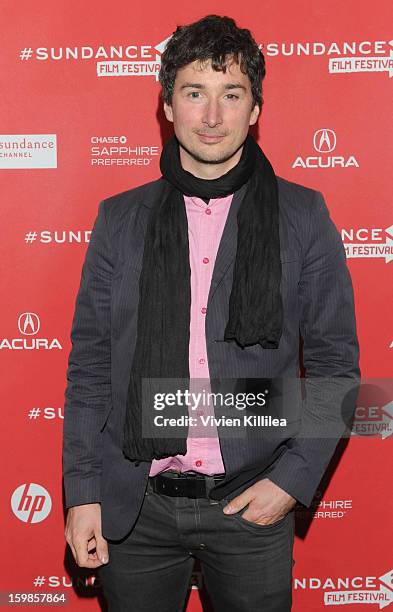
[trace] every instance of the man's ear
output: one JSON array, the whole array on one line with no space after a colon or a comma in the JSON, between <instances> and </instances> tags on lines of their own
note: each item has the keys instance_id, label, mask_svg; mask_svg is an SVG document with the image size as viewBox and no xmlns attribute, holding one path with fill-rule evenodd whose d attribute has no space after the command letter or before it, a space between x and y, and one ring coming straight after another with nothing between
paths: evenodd
<instances>
[{"instance_id":1,"label":"man's ear","mask_svg":"<svg viewBox=\"0 0 393 612\"><path fill-rule=\"evenodd\" d=\"M251 111L250 122L249 120L249 125L254 125L257 121L258 117L260 113L260 108L258 104L255 104L253 110Z\"/></svg>"},{"instance_id":2,"label":"man's ear","mask_svg":"<svg viewBox=\"0 0 393 612\"><path fill-rule=\"evenodd\" d=\"M164 112L166 117L168 121L173 122L173 113L172 106L164 102Z\"/></svg>"}]
</instances>

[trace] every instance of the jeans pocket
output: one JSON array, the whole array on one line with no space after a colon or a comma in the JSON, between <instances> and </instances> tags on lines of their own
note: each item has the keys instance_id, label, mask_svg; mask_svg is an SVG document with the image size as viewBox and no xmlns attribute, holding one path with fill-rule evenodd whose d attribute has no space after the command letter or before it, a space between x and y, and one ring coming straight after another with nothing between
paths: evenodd
<instances>
[{"instance_id":1,"label":"jeans pocket","mask_svg":"<svg viewBox=\"0 0 393 612\"><path fill-rule=\"evenodd\" d=\"M233 519L241 526L250 531L270 532L280 528L282 526L287 522L290 513L287 513L285 516L271 524L260 524L246 519L241 515L246 511L247 507L234 514L224 515ZM221 510L229 503L229 499L220 499Z\"/></svg>"},{"instance_id":2,"label":"jeans pocket","mask_svg":"<svg viewBox=\"0 0 393 612\"><path fill-rule=\"evenodd\" d=\"M241 512L234 515L237 520L243 525L248 528L254 529L260 531L273 531L282 526L287 520L287 515L278 520L273 523L269 524L260 524L243 518L242 514L246 510L242 510Z\"/></svg>"}]
</instances>

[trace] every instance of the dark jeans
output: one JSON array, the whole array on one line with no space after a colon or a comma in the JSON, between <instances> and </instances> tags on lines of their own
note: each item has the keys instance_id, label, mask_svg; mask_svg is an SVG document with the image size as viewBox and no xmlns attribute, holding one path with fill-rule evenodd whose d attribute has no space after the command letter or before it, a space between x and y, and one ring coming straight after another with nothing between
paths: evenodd
<instances>
[{"instance_id":1,"label":"dark jeans","mask_svg":"<svg viewBox=\"0 0 393 612\"><path fill-rule=\"evenodd\" d=\"M97 569L110 612L182 612L195 559L200 560L204 584L216 612L286 612L291 610L292 596L292 578L294 527L294 510L290 511L284 518L271 525L259 525L243 519L241 515L244 510L234 515L226 515L221 511L227 500L217 502L209 499L192 499L184 497L169 497L153 492L150 479L140 514L132 531L121 542L108 540L109 563ZM209 479L209 491L213 484Z\"/></svg>"}]
</instances>

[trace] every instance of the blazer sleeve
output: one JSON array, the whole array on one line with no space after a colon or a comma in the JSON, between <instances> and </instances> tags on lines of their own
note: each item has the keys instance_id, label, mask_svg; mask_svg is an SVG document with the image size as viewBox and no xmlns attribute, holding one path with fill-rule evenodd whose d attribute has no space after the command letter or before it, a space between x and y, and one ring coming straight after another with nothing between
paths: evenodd
<instances>
[{"instance_id":1,"label":"blazer sleeve","mask_svg":"<svg viewBox=\"0 0 393 612\"><path fill-rule=\"evenodd\" d=\"M346 263L345 250L339 232L330 218L323 195L319 192L314 192L314 200L311 212L307 245L299 285L300 331L303 341L303 360L305 372L305 398L303 402L301 423L297 435L286 442L286 449L266 476L304 505L310 506L317 488L342 435L347 432L354 414L360 379L359 360L359 348L357 335L352 282Z\"/></svg>"},{"instance_id":2,"label":"blazer sleeve","mask_svg":"<svg viewBox=\"0 0 393 612\"><path fill-rule=\"evenodd\" d=\"M101 501L100 489L102 456L102 436L101 427L107 406L111 398L111 321L110 317L111 291L111 283L113 268L108 235L105 208L103 200L98 207L98 213L92 231L82 270L79 289L77 296L71 331L72 348L69 355L64 410L62 459L66 507Z\"/></svg>"}]
</instances>

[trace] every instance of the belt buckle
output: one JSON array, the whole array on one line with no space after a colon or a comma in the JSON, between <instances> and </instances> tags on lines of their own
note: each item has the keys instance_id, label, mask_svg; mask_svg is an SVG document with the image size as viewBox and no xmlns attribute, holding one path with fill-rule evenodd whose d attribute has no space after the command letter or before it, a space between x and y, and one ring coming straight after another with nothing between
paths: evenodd
<instances>
[{"instance_id":1,"label":"belt buckle","mask_svg":"<svg viewBox=\"0 0 393 612\"><path fill-rule=\"evenodd\" d=\"M187 491L187 496L192 499L196 499L201 497L198 494L198 483L203 481L203 485L205 489L205 496L206 494L206 484L205 480L198 479L197 477L190 479L188 485L186 486L190 487L190 491L188 493Z\"/></svg>"},{"instance_id":2,"label":"belt buckle","mask_svg":"<svg viewBox=\"0 0 393 612\"><path fill-rule=\"evenodd\" d=\"M205 493L206 491L206 485L205 480L202 475L193 471L189 472L185 472L182 474L183 478L186 482L186 494L188 498L192 499L196 499L200 497L198 494L198 483L203 482L205 486Z\"/></svg>"}]
</instances>

